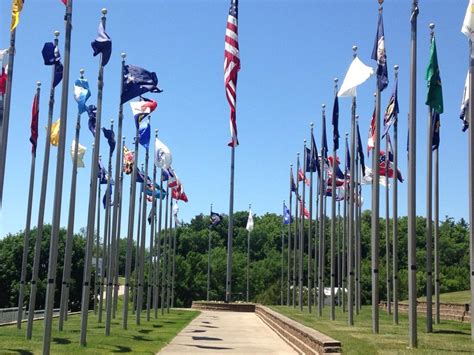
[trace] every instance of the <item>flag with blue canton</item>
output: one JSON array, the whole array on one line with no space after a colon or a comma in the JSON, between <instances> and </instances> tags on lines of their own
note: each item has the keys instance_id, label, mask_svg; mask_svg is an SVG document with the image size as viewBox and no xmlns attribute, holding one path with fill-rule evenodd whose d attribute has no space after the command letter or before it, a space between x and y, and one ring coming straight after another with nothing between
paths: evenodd
<instances>
[{"instance_id":1,"label":"flag with blue canton","mask_svg":"<svg viewBox=\"0 0 474 355\"><path fill-rule=\"evenodd\" d=\"M358 146L358 150L357 152L359 157L359 161L361 166L362 171L362 175L365 176L366 175L365 166L365 160L362 143L359 126L358 122L357 125L357 134Z\"/></svg>"},{"instance_id":2,"label":"flag with blue canton","mask_svg":"<svg viewBox=\"0 0 474 355\"><path fill-rule=\"evenodd\" d=\"M338 96L336 95L335 97L333 109L332 123L333 127L333 134L334 150L338 150L339 148L339 137L340 139L339 130L339 109Z\"/></svg>"},{"instance_id":3,"label":"flag with blue canton","mask_svg":"<svg viewBox=\"0 0 474 355\"><path fill-rule=\"evenodd\" d=\"M433 112L432 119L432 151L436 150L439 148L440 140L440 114L436 112Z\"/></svg>"},{"instance_id":4,"label":"flag with blue canton","mask_svg":"<svg viewBox=\"0 0 474 355\"><path fill-rule=\"evenodd\" d=\"M391 96L386 110L384 116L384 134L383 132L382 138L386 135L390 128L394 123L397 119L399 111L398 100L398 77L395 82L394 92L393 92Z\"/></svg>"},{"instance_id":5,"label":"flag with blue canton","mask_svg":"<svg viewBox=\"0 0 474 355\"><path fill-rule=\"evenodd\" d=\"M86 102L91 95L88 82L86 79L80 78L75 81L74 90L74 97L78 105L79 114L81 114L87 111L87 109Z\"/></svg>"},{"instance_id":6,"label":"flag with blue canton","mask_svg":"<svg viewBox=\"0 0 474 355\"><path fill-rule=\"evenodd\" d=\"M123 75L123 89L121 95L121 102L122 104L134 98L142 95L148 92L156 93L160 93L163 91L158 88L158 79L156 73L148 71L142 68L136 66L130 65L125 65Z\"/></svg>"},{"instance_id":7,"label":"flag with blue canton","mask_svg":"<svg viewBox=\"0 0 474 355\"><path fill-rule=\"evenodd\" d=\"M211 212L210 220L210 224L209 226L210 228L214 226L216 226L221 223L222 219L222 216L219 214L215 212Z\"/></svg>"},{"instance_id":8,"label":"flag with blue canton","mask_svg":"<svg viewBox=\"0 0 474 355\"><path fill-rule=\"evenodd\" d=\"M89 117L88 122L88 127L92 134L95 136L96 130L96 117L97 107L94 105L89 105L87 108L87 112Z\"/></svg>"},{"instance_id":9,"label":"flag with blue canton","mask_svg":"<svg viewBox=\"0 0 474 355\"><path fill-rule=\"evenodd\" d=\"M387 60L385 46L384 29L382 11L380 11L379 14L377 31L373 50L371 58L377 62L377 85L379 90L382 91L387 87L389 82L388 77Z\"/></svg>"},{"instance_id":10,"label":"flag with blue canton","mask_svg":"<svg viewBox=\"0 0 474 355\"><path fill-rule=\"evenodd\" d=\"M150 121L149 117L141 122L138 128L139 134L139 142L145 149L149 149L149 145L151 134L151 130Z\"/></svg>"},{"instance_id":11,"label":"flag with blue canton","mask_svg":"<svg viewBox=\"0 0 474 355\"><path fill-rule=\"evenodd\" d=\"M93 55L96 56L99 54L102 54L101 61L101 66L106 66L110 58L112 49L112 42L110 37L105 31L102 21L100 21L98 29L98 36L91 44L93 51Z\"/></svg>"},{"instance_id":12,"label":"flag with blue canton","mask_svg":"<svg viewBox=\"0 0 474 355\"><path fill-rule=\"evenodd\" d=\"M112 129L108 129L104 127L102 129L104 136L107 139L110 149L111 156L114 151L116 146L115 134L113 130Z\"/></svg>"},{"instance_id":13,"label":"flag with blue canton","mask_svg":"<svg viewBox=\"0 0 474 355\"><path fill-rule=\"evenodd\" d=\"M285 203L283 205L283 224L287 225L291 223L292 222L292 218L289 210Z\"/></svg>"}]
</instances>

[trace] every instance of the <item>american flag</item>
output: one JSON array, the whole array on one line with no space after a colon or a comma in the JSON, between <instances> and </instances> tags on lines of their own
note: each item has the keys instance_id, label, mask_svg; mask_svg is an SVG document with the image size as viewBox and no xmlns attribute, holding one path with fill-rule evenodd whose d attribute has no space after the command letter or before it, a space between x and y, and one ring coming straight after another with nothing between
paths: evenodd
<instances>
[{"instance_id":1,"label":"american flag","mask_svg":"<svg viewBox=\"0 0 474 355\"><path fill-rule=\"evenodd\" d=\"M231 0L231 4L227 21L225 40L224 67L224 79L227 99L229 103L231 112L230 113L230 121L231 141L228 146L235 147L239 145L237 136L236 113L236 98L237 76L238 72L240 69L240 63L238 37L238 0Z\"/></svg>"}]
</instances>

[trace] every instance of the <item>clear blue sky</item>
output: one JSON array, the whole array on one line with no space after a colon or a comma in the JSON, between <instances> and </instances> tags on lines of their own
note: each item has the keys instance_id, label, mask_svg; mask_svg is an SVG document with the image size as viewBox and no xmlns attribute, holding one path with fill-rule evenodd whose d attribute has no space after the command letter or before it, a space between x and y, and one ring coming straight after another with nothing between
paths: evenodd
<instances>
[{"instance_id":1,"label":"clear blue sky","mask_svg":"<svg viewBox=\"0 0 474 355\"><path fill-rule=\"evenodd\" d=\"M189 204L180 203L180 217L186 222L200 212L208 213L210 202L216 211L228 212L230 149L226 146L229 139L229 110L223 87L223 64L224 34L229 4L228 0L133 0L78 0L74 2L70 97L66 146L69 153L77 109L72 94L72 82L83 68L93 90L89 103L96 103L98 59L93 57L90 42L95 39L102 6L108 8L107 30L113 41L113 55L105 71L103 123L108 125L109 119L117 117L119 97L120 52L127 51L127 62L156 71L163 94L153 95L160 103L152 118L152 128L159 128L161 138L172 150L174 167L182 180L189 199ZM376 67L370 56L376 31L378 2L374 0L240 0L239 35L242 68L239 75L237 115L240 145L236 151L235 210L245 210L251 202L254 213L281 212L282 199L288 200L288 170L309 134L309 123L313 120L318 143L320 138L321 104L326 103L331 113L333 98L333 77L343 78L352 58L352 45L358 45L360 58L368 65ZM418 91L417 214L425 214L427 109L424 104L426 92L424 75L429 53L429 22L435 22L439 61L443 83L445 112L442 116L440 158L440 216L468 217L467 135L461 132L459 109L468 62L468 40L459 32L468 1L421 0L418 27ZM24 229L25 223L30 161L29 126L36 80L43 81L40 114L40 128L32 225L36 225L42 166L51 68L43 65L40 51L44 42L52 40L54 30L64 31L64 7L59 0L27 0L18 29L3 214L0 223L0 236ZM394 64L400 64L399 95L400 164L406 177L406 136L408 104L410 18L411 0L386 0L384 7L386 44L391 82L381 99L384 108L392 90ZM83 115L80 143L89 148L85 158L86 168L79 170L75 229L86 226L92 138ZM364 145L373 106L375 79L371 79L358 89L358 111ZM51 224L57 148L52 147L45 222ZM61 218L62 227L67 221L72 163L68 153L66 158ZM8 46L10 1L0 1L0 49ZM340 127L342 137L349 127L350 99L340 99ZM134 129L129 104L125 108L124 132L129 146ZM399 189L399 213L406 214L406 182ZM124 188L124 205L127 209L130 180L127 176ZM365 187L364 200L370 201L370 189ZM53 118L59 117L59 94ZM104 157L107 149L104 142L101 147ZM60 48L63 53L64 40L61 35ZM126 230L126 216L122 223L122 231ZM328 134L332 130L328 114Z\"/></svg>"}]
</instances>

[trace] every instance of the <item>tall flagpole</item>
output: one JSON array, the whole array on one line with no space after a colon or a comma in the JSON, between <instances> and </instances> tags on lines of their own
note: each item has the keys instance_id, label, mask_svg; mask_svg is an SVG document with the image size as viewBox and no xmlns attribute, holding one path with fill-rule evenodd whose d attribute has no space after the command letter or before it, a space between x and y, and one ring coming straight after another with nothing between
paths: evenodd
<instances>
[{"instance_id":1,"label":"tall flagpole","mask_svg":"<svg viewBox=\"0 0 474 355\"><path fill-rule=\"evenodd\" d=\"M59 330L62 331L63 329L65 314L68 310L68 289L70 286L71 260L75 218L76 193L77 177L77 158L79 145L80 127L80 122L81 114L78 113L76 122L73 158L72 176L71 185L69 205L68 225L67 230L63 271L60 306ZM80 69L80 78L84 80L84 69ZM95 200L95 194L94 197L94 202Z\"/></svg>"},{"instance_id":2,"label":"tall flagpole","mask_svg":"<svg viewBox=\"0 0 474 355\"><path fill-rule=\"evenodd\" d=\"M61 101L61 114L60 133L56 169L56 179L53 209L53 216L50 245L48 269L48 282L46 294L43 345L43 354L50 354L52 322L57 265L59 231L60 225L63 179L66 136L69 87L70 54L72 26L72 10L73 0L68 0L66 5L65 22L66 33L65 40L63 83Z\"/></svg>"},{"instance_id":3,"label":"tall flagpole","mask_svg":"<svg viewBox=\"0 0 474 355\"><path fill-rule=\"evenodd\" d=\"M284 304L284 245L285 247L284 239L284 235L285 233L284 228L285 208L285 202L283 199L283 216L281 234L281 262L280 293L280 305L283 306Z\"/></svg>"},{"instance_id":4,"label":"tall flagpole","mask_svg":"<svg viewBox=\"0 0 474 355\"><path fill-rule=\"evenodd\" d=\"M3 99L3 116L0 127L0 210L1 212L3 201L3 192L7 153L8 137L9 123L11 103L13 73L15 52L16 28L15 28L10 33L10 46L8 52L8 64L7 71L6 92Z\"/></svg>"},{"instance_id":5,"label":"tall flagpole","mask_svg":"<svg viewBox=\"0 0 474 355\"><path fill-rule=\"evenodd\" d=\"M319 224L318 225L319 211L319 196L320 180L320 176L318 176L318 184L316 188L316 192L315 197L316 197L315 206L315 221L314 244L314 252L313 256L314 262L314 287L315 291L314 298L314 307L316 308L318 301L317 287L319 278L318 275L318 265L319 261L318 246ZM322 174L322 169L320 165L320 174ZM316 158L319 159L319 157ZM319 160L318 163L319 165Z\"/></svg>"},{"instance_id":6,"label":"tall flagpole","mask_svg":"<svg viewBox=\"0 0 474 355\"><path fill-rule=\"evenodd\" d=\"M102 262L101 283L99 293L100 293L99 298L98 321L100 323L102 322L103 304L104 296L105 276L109 274L108 267L109 250L110 246L109 239L110 231L109 233L110 223L110 210L111 206L110 195L112 167L112 154L109 152L108 166L107 171L107 182L105 192L105 208L103 236L103 253ZM100 210L100 201L98 207Z\"/></svg>"},{"instance_id":7,"label":"tall flagpole","mask_svg":"<svg viewBox=\"0 0 474 355\"><path fill-rule=\"evenodd\" d=\"M347 250L348 228L348 199L349 195L347 189L348 191L347 176L347 165L349 157L348 156L348 137L349 135L346 131L345 138L345 169L344 174L345 178L344 189L344 196L343 215L344 213L343 222L343 227L342 250L342 290L343 294L342 299L342 304L343 312L347 311L346 310L346 297L348 269L347 264Z\"/></svg>"},{"instance_id":8,"label":"tall flagpole","mask_svg":"<svg viewBox=\"0 0 474 355\"><path fill-rule=\"evenodd\" d=\"M39 268L41 249L41 242L43 234L44 222L44 217L46 198L48 176L50 152L50 134L54 109L54 102L55 88L54 84L55 74L55 69L53 65L52 73L48 113L48 118L45 143L45 147L42 176L40 198L38 213L38 222L36 231L34 256L29 302L27 334L27 339L31 339L32 337L34 314L36 303L36 296ZM58 57L59 53L57 48L58 44L59 31L55 31L54 34L55 38L54 41L55 49L54 54L56 59Z\"/></svg>"},{"instance_id":9,"label":"tall flagpole","mask_svg":"<svg viewBox=\"0 0 474 355\"><path fill-rule=\"evenodd\" d=\"M174 219L174 223L173 242L173 255L172 272L171 293L171 308L174 308L174 292L175 282L176 262L176 253L177 233L178 222L177 219L177 214Z\"/></svg>"},{"instance_id":10,"label":"tall flagpole","mask_svg":"<svg viewBox=\"0 0 474 355\"><path fill-rule=\"evenodd\" d=\"M236 146L232 145L231 150L230 178L230 186L229 209L229 215L227 245L227 258L226 281L226 291L225 300L228 304L232 299L231 294L232 272L232 260L233 252L232 254L233 238L233 219L234 197L234 180L235 158L235 147Z\"/></svg>"},{"instance_id":11,"label":"tall flagpole","mask_svg":"<svg viewBox=\"0 0 474 355\"><path fill-rule=\"evenodd\" d=\"M435 285L435 324L440 324L440 294L439 263L439 200L439 147L437 147L434 152L434 210L433 214L434 220L434 263Z\"/></svg>"},{"instance_id":12,"label":"tall flagpole","mask_svg":"<svg viewBox=\"0 0 474 355\"><path fill-rule=\"evenodd\" d=\"M24 286L26 281L26 276L28 260L29 244L29 238L31 222L31 214L33 198L34 182L35 173L36 153L36 147L32 150L31 157L30 178L28 199L27 210L26 225L24 233L23 247L22 264L20 283L19 297L18 301L17 322L17 328L21 330L21 325L23 317ZM37 85L36 94L38 109L39 111L40 90L41 82L38 81L36 84Z\"/></svg>"},{"instance_id":13,"label":"tall flagpole","mask_svg":"<svg viewBox=\"0 0 474 355\"><path fill-rule=\"evenodd\" d=\"M138 292L138 286L140 259L140 239L141 235L140 232L141 228L142 212L142 203L143 195L139 192L138 215L136 234L136 239L135 262L134 269L135 273L134 277L133 298L133 314L135 314L137 308ZM144 171L144 165L142 162L141 167L141 171ZM137 139L138 142L138 138Z\"/></svg>"},{"instance_id":14,"label":"tall flagpole","mask_svg":"<svg viewBox=\"0 0 474 355\"><path fill-rule=\"evenodd\" d=\"M173 224L172 226L173 214L172 208L173 202L173 197L170 198L169 211L169 218L168 241L168 250L167 261L168 265L167 269L166 288L166 309L168 314L170 310L170 295L171 277L172 263L171 265L173 248L172 240Z\"/></svg>"},{"instance_id":15,"label":"tall flagpole","mask_svg":"<svg viewBox=\"0 0 474 355\"><path fill-rule=\"evenodd\" d=\"M433 248L432 244L433 240L432 229L432 200L433 164L432 141L433 131L432 124L433 120L432 116L433 110L429 107L428 114L428 126L427 133L428 131L427 144L427 171L426 192L427 196L426 201L426 274L427 272L426 281L426 330L429 334L433 331L432 322L432 288L433 284L432 275L432 270ZM430 30L430 43L432 43L434 36L434 30L435 26L432 22L429 26Z\"/></svg>"},{"instance_id":16,"label":"tall flagpole","mask_svg":"<svg viewBox=\"0 0 474 355\"><path fill-rule=\"evenodd\" d=\"M299 238L299 271L298 269L299 282L298 286L299 292L299 303L300 311L304 310L303 309L303 262L304 236L305 218L304 213L306 192L305 194L306 180L306 139L304 140L303 157L303 177L304 175L302 189L301 224Z\"/></svg>"},{"instance_id":17,"label":"tall flagpole","mask_svg":"<svg viewBox=\"0 0 474 355\"><path fill-rule=\"evenodd\" d=\"M311 159L310 168L310 175L309 198L309 215L308 242L307 256L308 260L307 266L308 272L307 270L308 276L308 310L310 314L312 311L312 296L313 282L311 268L312 270L312 262L311 258L312 252L312 238L313 210L313 177L314 163ZM310 136L313 137L313 127L314 125L311 121L310 126Z\"/></svg>"},{"instance_id":18,"label":"tall flagpole","mask_svg":"<svg viewBox=\"0 0 474 355\"><path fill-rule=\"evenodd\" d=\"M337 221L338 219L337 228L337 274L338 302L338 306L341 306L342 304L341 294L342 290L341 286L342 282L342 275L341 256L342 252L341 251L341 217L340 204L340 200L338 200L337 205Z\"/></svg>"},{"instance_id":19,"label":"tall flagpole","mask_svg":"<svg viewBox=\"0 0 474 355\"><path fill-rule=\"evenodd\" d=\"M249 275L250 255L250 231L248 231L247 236L247 258L246 277L246 302L249 302ZM251 214L251 204L249 204L249 210Z\"/></svg>"},{"instance_id":20,"label":"tall flagpole","mask_svg":"<svg viewBox=\"0 0 474 355\"><path fill-rule=\"evenodd\" d=\"M393 219L392 254L392 271L393 275L392 279L393 285L392 284L393 294L393 320L394 324L398 324L398 284L399 286L398 277L398 178L393 178L393 187L392 192L393 196L392 200L393 206L392 205L393 214L392 221ZM394 172L398 172L398 115L395 110L394 113L396 116L393 125L393 140L394 138L393 146L394 152L393 151L394 158L393 167ZM398 82L398 73L399 65L394 65L395 78L395 82Z\"/></svg>"},{"instance_id":21,"label":"tall flagpole","mask_svg":"<svg viewBox=\"0 0 474 355\"><path fill-rule=\"evenodd\" d=\"M97 186L98 187L97 200L97 219L96 250L95 277L94 306L94 313L97 314L98 308L98 298L100 290L100 286L101 282L100 281L98 272L99 268L100 241L100 205L101 187L100 180ZM95 152L95 144L93 144L93 148ZM99 159L101 159L101 155L99 155ZM103 271L101 269L101 274ZM98 179L98 175L96 178Z\"/></svg>"},{"instance_id":22,"label":"tall flagpole","mask_svg":"<svg viewBox=\"0 0 474 355\"><path fill-rule=\"evenodd\" d=\"M209 298L210 288L210 272L211 264L211 238L212 218L212 202L210 206L210 211L211 225L209 226L208 241L208 256L207 275L207 283L206 300L209 301L210 297Z\"/></svg>"},{"instance_id":23,"label":"tall flagpole","mask_svg":"<svg viewBox=\"0 0 474 355\"><path fill-rule=\"evenodd\" d=\"M474 183L473 179L474 173L474 132L473 128L474 124L474 105L469 103L469 113L468 111L469 123L468 153L469 165L469 222L470 226L474 226ZM469 38L469 51L470 55L469 62L469 102L474 103L474 55L473 57L474 44L472 40L472 35ZM470 228L470 269L471 275L470 279L471 295L471 305L474 305L474 228ZM474 317L471 317L471 339L474 340Z\"/></svg>"},{"instance_id":24,"label":"tall flagpole","mask_svg":"<svg viewBox=\"0 0 474 355\"><path fill-rule=\"evenodd\" d=\"M151 218L150 225L149 258L148 274L147 291L147 314L146 312L147 321L150 321L150 313L152 294L152 289L154 281L153 255L153 251L154 227L154 216L156 212L156 204L155 187L157 171L156 165L153 162L153 180L152 197ZM155 141L158 136L158 129L155 129ZM161 196L161 190L160 193Z\"/></svg>"},{"instance_id":25,"label":"tall flagpole","mask_svg":"<svg viewBox=\"0 0 474 355\"><path fill-rule=\"evenodd\" d=\"M409 347L416 348L418 343L417 338L417 312L416 307L417 303L416 274L417 269L416 260L416 85L417 63L417 17L419 12L418 5L418 0L413 0L412 8L412 12L410 20L411 24L411 47L410 70L410 92L409 115L409 125L408 174L408 266L409 272L408 276L409 316ZM474 277L470 276L473 283ZM473 232L471 229L471 235L474 236ZM473 331L473 339L474 337L474 329Z\"/></svg>"},{"instance_id":26,"label":"tall flagpole","mask_svg":"<svg viewBox=\"0 0 474 355\"><path fill-rule=\"evenodd\" d=\"M356 138L354 143L355 147L353 159L354 169L354 192L353 196L354 200L354 227L353 231L354 235L353 251L354 255L353 257L354 265L354 299L355 311L356 315L359 315L360 305L360 278L359 280L360 272L360 260L358 252L360 220L359 219L359 200L360 198L358 184L359 171L358 144L358 139ZM358 123L359 119L359 115L355 115L355 129L357 130Z\"/></svg>"},{"instance_id":27,"label":"tall flagpole","mask_svg":"<svg viewBox=\"0 0 474 355\"><path fill-rule=\"evenodd\" d=\"M122 329L128 329L128 319L129 297L132 262L133 244L133 236L135 212L136 192L136 182L138 171L138 127L136 130L134 144L134 162L130 182L130 195L127 238L126 266L125 271L125 282L124 299L123 314ZM122 65L122 72L123 72L125 64L123 60Z\"/></svg>"},{"instance_id":28,"label":"tall flagpole","mask_svg":"<svg viewBox=\"0 0 474 355\"><path fill-rule=\"evenodd\" d=\"M331 193L332 197L331 206L331 228L330 251L330 267L331 271L330 273L331 301L330 320L335 320L335 297L336 275L335 243L336 235L336 175L337 153L336 146L334 143L333 148L333 162L332 173L331 186L332 190ZM337 95L338 81L337 77L334 80L334 85L335 95ZM333 141L337 138L333 134Z\"/></svg>"},{"instance_id":29,"label":"tall flagpole","mask_svg":"<svg viewBox=\"0 0 474 355\"><path fill-rule=\"evenodd\" d=\"M325 252L324 247L324 237L325 239L324 222L325 217L324 208L324 195L326 190L324 181L325 177L325 163L323 159L325 155L325 145L321 143L320 175L319 184L319 203L320 201L319 210L319 248L318 291L318 315L322 317L322 313L324 304L324 275L325 267L324 256ZM322 127L325 128L325 109L326 105L324 103L322 106ZM322 129L322 142L324 135L324 129Z\"/></svg>"},{"instance_id":30,"label":"tall flagpole","mask_svg":"<svg viewBox=\"0 0 474 355\"><path fill-rule=\"evenodd\" d=\"M168 227L168 213L169 191L169 182L168 180L166 192L165 211L165 227L163 233L163 251L162 255L163 263L162 269L161 290L161 314L164 315L165 304L166 294L166 285L167 269L169 266L167 261L169 250L167 235Z\"/></svg>"},{"instance_id":31,"label":"tall flagpole","mask_svg":"<svg viewBox=\"0 0 474 355\"><path fill-rule=\"evenodd\" d=\"M349 206L348 213L349 211L348 220L347 252L348 280L348 324L352 326L354 323L353 315L354 309L354 263L353 256L354 244L353 246L355 232L354 231L354 192L355 162L355 131L356 109L356 99L355 95L352 99L351 116L351 131L350 154L353 161L351 162L350 167L349 195L348 200ZM357 57L357 46L353 46L353 57Z\"/></svg>"},{"instance_id":32,"label":"tall flagpole","mask_svg":"<svg viewBox=\"0 0 474 355\"><path fill-rule=\"evenodd\" d=\"M390 188L388 172L389 166L389 149L388 132L385 137L385 141L386 145L385 150L385 179L386 183L385 194L385 235L386 241L385 245L386 249L386 286L387 307L386 311L389 316L391 313L391 297L390 266L390 247L389 230L390 226L389 217L389 192ZM394 180L397 178L395 175ZM396 176L396 171L394 173Z\"/></svg>"},{"instance_id":33,"label":"tall flagpole","mask_svg":"<svg viewBox=\"0 0 474 355\"><path fill-rule=\"evenodd\" d=\"M290 164L290 178L289 199L290 224L289 222L288 227L288 243L287 254L288 252L287 259L287 306L290 306L290 291L291 285L290 281L291 249L291 236L292 204L292 185L291 181L292 181L293 172L292 170L293 164Z\"/></svg>"},{"instance_id":34,"label":"tall flagpole","mask_svg":"<svg viewBox=\"0 0 474 355\"><path fill-rule=\"evenodd\" d=\"M297 254L296 256L297 250L297 242L299 233L298 210L299 190L299 186L298 175L300 167L299 158L299 153L297 153L296 182L295 206L295 231L293 241L293 277L292 281L293 291L293 299L292 304L295 309L296 305L296 280Z\"/></svg>"},{"instance_id":35,"label":"tall flagpole","mask_svg":"<svg viewBox=\"0 0 474 355\"><path fill-rule=\"evenodd\" d=\"M154 302L155 320L158 316L158 305L160 289L160 273L161 251L161 237L162 215L162 206L163 194L162 196L163 188L163 170L160 170L160 197L158 213L159 214L158 221L158 231L156 234L156 245L157 253L156 262L155 283ZM156 218L157 218L155 213L155 226L156 224Z\"/></svg>"}]
</instances>

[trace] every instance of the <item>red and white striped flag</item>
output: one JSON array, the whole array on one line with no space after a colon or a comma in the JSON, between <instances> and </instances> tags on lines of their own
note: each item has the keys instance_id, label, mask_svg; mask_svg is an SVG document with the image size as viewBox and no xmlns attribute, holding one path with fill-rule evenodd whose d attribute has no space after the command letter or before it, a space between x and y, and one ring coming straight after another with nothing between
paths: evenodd
<instances>
[{"instance_id":1,"label":"red and white striped flag","mask_svg":"<svg viewBox=\"0 0 474 355\"><path fill-rule=\"evenodd\" d=\"M238 0L231 0L231 3L227 20L225 39L224 66L224 80L227 98L230 108L230 124L231 140L228 145L232 147L235 147L239 145L237 134L236 113L236 101L237 79L237 75L240 68L240 63L238 37Z\"/></svg>"}]
</instances>

